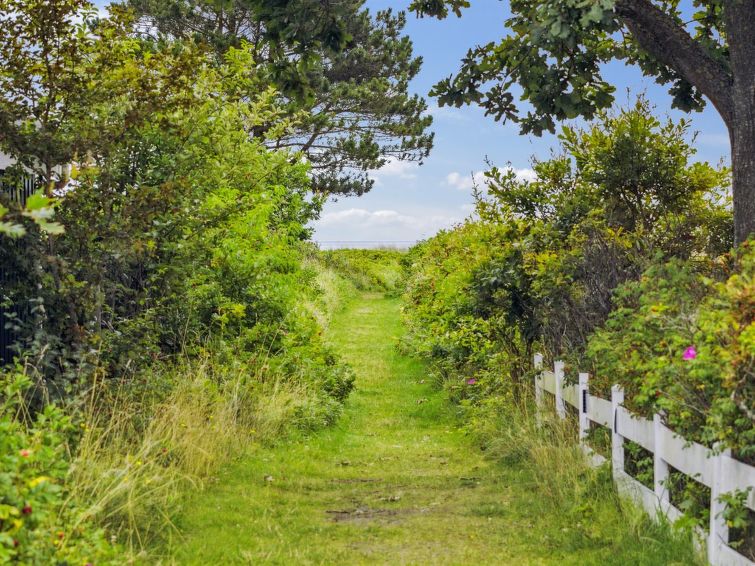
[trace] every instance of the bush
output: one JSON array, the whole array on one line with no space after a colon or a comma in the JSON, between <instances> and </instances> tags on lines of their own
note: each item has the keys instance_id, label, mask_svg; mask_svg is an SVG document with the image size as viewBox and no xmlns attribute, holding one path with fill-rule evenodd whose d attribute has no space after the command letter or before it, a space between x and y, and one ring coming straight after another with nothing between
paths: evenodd
<instances>
[{"instance_id":1,"label":"bush","mask_svg":"<svg viewBox=\"0 0 755 566\"><path fill-rule=\"evenodd\" d=\"M755 382L752 377L755 372L755 252L751 242L742 244L735 256L717 269L730 274L720 283L710 277L710 270L693 263L676 260L651 267L638 281L624 284L616 293L615 308L604 327L591 336L587 351L595 376L594 383L606 391L614 381L624 387L628 406L646 417L663 410L670 426L684 437L711 446L716 444L733 449L741 458L755 463Z\"/></svg>"},{"instance_id":2,"label":"bush","mask_svg":"<svg viewBox=\"0 0 755 566\"><path fill-rule=\"evenodd\" d=\"M561 136L563 154L532 165L537 177L530 182L517 179L513 169L490 169L486 193L477 192L477 216L414 247L406 257L406 320L409 333L404 345L430 359L436 377L471 418L474 430L494 430L480 437L503 457L537 460L549 446L520 413L531 395L533 353L541 351L550 359L567 359L567 379L577 378L572 368L592 369L591 387L607 396L613 383L624 385L628 407L648 416L663 409L667 424L691 440L732 448L740 458L752 461L755 439L753 361L755 357L752 244L745 244L731 257L731 215L725 194L729 171L691 160L695 152L687 140L688 125L657 120L643 99L634 107L604 116L584 130L565 129ZM574 483L546 465L540 482ZM547 497L561 499L555 484ZM692 515L695 507L688 496L684 503ZM558 457L571 462L568 450ZM575 450L576 433L567 446ZM680 490L694 493L691 483Z\"/></svg>"},{"instance_id":3,"label":"bush","mask_svg":"<svg viewBox=\"0 0 755 566\"><path fill-rule=\"evenodd\" d=\"M70 418L54 405L47 405L44 410L35 415L28 414L25 397L31 386L31 381L23 371L15 370L0 374L0 563L12 562L26 564L111 564L115 564L116 549L111 546L102 529L88 517L71 497L70 486L67 482L71 460L67 449L75 428Z\"/></svg>"}]
</instances>

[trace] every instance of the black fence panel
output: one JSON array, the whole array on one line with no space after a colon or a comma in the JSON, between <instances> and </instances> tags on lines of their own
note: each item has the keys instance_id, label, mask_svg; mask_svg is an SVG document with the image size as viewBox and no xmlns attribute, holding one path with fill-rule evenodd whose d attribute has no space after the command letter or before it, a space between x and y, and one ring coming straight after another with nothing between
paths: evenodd
<instances>
[{"instance_id":1,"label":"black fence panel","mask_svg":"<svg viewBox=\"0 0 755 566\"><path fill-rule=\"evenodd\" d=\"M18 272L9 265L0 265L0 365L12 362L13 358L16 353L13 349L13 345L18 341L19 337L13 329L19 318L23 320L29 317L29 305L19 304L8 304L7 290L19 284ZM30 195L34 193L37 185L31 176L23 180L22 184L8 187L0 182L0 192L6 199L18 202L23 206ZM20 251L23 244L6 236L0 236L0 245L9 248L14 248ZM0 178L4 172L0 169Z\"/></svg>"}]
</instances>

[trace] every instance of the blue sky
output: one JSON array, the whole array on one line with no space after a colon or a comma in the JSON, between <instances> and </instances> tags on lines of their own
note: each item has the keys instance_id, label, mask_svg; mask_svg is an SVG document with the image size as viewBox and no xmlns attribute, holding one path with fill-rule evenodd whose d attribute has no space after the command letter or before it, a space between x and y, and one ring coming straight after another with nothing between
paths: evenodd
<instances>
[{"instance_id":1,"label":"blue sky","mask_svg":"<svg viewBox=\"0 0 755 566\"><path fill-rule=\"evenodd\" d=\"M376 184L371 192L361 197L345 198L327 203L319 221L314 224L314 239L321 242L342 241L410 241L425 238L464 219L470 212L472 203L471 186L472 175L485 169L485 156L501 167L509 163L525 177L533 156L545 159L558 144L554 136L546 135L541 138L519 135L516 126L497 123L475 107L438 108L433 98L428 100L434 118L435 148L422 167L399 162L391 163L373 174ZM508 16L508 2L496 0L473 0L471 8L464 11L462 18L451 17L446 20L418 19L410 13L405 31L413 40L415 52L425 60L422 69L411 85L412 91L425 96L435 82L455 72L469 47L498 39L505 33L504 21ZM699 132L696 144L699 159L714 162L729 158L728 134L713 107L691 115L671 111L669 97L664 87L645 77L635 68L616 63L606 67L606 76L617 88L617 101L624 104L643 91L656 106L659 114L680 118L685 116L691 120L693 131ZM406 9L411 0L368 0L366 4L373 11L390 7L396 10Z\"/></svg>"}]
</instances>

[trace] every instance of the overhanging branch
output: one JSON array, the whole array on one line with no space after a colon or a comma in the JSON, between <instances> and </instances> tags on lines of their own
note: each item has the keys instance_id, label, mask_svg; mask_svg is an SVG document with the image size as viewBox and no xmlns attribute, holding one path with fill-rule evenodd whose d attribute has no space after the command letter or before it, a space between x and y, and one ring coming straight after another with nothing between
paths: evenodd
<instances>
[{"instance_id":1,"label":"overhanging branch","mask_svg":"<svg viewBox=\"0 0 755 566\"><path fill-rule=\"evenodd\" d=\"M617 0L615 9L616 13L632 34L641 48L683 77L711 101L727 124L733 120L733 104L731 92L732 82L732 75L726 67L717 61L668 14L648 0Z\"/></svg>"}]
</instances>

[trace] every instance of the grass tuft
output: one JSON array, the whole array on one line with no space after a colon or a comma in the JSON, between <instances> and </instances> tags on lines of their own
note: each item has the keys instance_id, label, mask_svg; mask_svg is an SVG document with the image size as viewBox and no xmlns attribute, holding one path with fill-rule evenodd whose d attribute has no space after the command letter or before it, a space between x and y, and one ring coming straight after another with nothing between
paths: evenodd
<instances>
[{"instance_id":1,"label":"grass tuft","mask_svg":"<svg viewBox=\"0 0 755 566\"><path fill-rule=\"evenodd\" d=\"M485 449L489 457L502 463L514 472L529 496L519 500L519 505L526 505L526 513L543 518L539 522L543 539L561 551L568 550L580 556L583 564L705 564L704 558L695 552L690 530L674 526L664 519L654 521L635 503L620 496L615 488L609 463L597 468L591 466L577 441L577 425L574 419L561 420L552 411L535 419L533 399L529 398L521 402L494 398L483 407L475 408L468 428Z\"/></svg>"},{"instance_id":2,"label":"grass tuft","mask_svg":"<svg viewBox=\"0 0 755 566\"><path fill-rule=\"evenodd\" d=\"M288 433L312 395L304 386L264 375L264 364L255 369L245 365L233 368L208 358L185 362L152 377L155 383L174 384L163 399L156 400L147 386L139 397L132 392L103 385L94 387L81 424L82 433L71 468L68 483L73 500L87 504L80 520L93 520L107 528L114 538L123 543L131 556L145 556L176 528L173 523L175 506L187 492L202 489L222 469L254 443L275 442Z\"/></svg>"}]
</instances>

